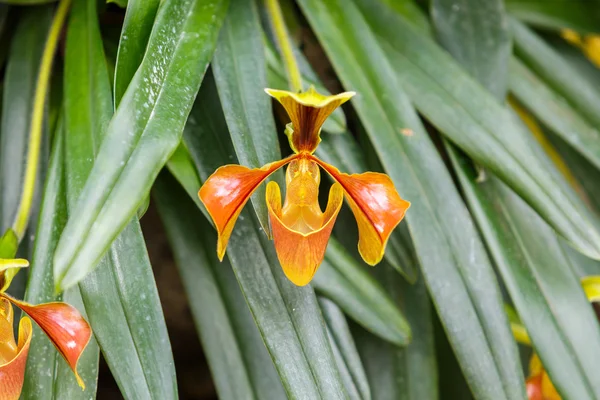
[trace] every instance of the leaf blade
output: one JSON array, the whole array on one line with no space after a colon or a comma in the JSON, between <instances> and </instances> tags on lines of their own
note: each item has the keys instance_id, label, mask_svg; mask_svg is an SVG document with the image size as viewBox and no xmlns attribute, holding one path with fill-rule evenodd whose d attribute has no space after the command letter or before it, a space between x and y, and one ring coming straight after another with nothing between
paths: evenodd
<instances>
[{"instance_id":1,"label":"leaf blade","mask_svg":"<svg viewBox=\"0 0 600 400\"><path fill-rule=\"evenodd\" d=\"M100 265L79 284L79 291L96 338L113 375L125 398L148 398L175 399L177 395L174 366L164 318L152 270L139 224L135 217L112 244L107 255L100 261ZM106 128L113 112L112 97L108 73L101 40L95 0L77 2L73 7L67 35L64 90L66 133L66 184L68 210L72 212L84 187L106 133Z\"/></svg>"},{"instance_id":2,"label":"leaf blade","mask_svg":"<svg viewBox=\"0 0 600 400\"><path fill-rule=\"evenodd\" d=\"M129 221L145 198L155 177L179 143L185 121L204 75L194 72L205 70L215 45L217 33L228 4L228 0L212 0L206 3L198 0L189 0L182 2L166 2L159 10L144 59L136 73L107 129L107 133L77 205L70 217L56 251L54 268L57 287L63 289L72 286L87 274L105 252L111 242Z\"/></svg>"},{"instance_id":3,"label":"leaf blade","mask_svg":"<svg viewBox=\"0 0 600 400\"><path fill-rule=\"evenodd\" d=\"M418 110L426 116L444 135L481 165L487 167L536 209L550 225L580 251L591 257L599 257L599 234L593 222L594 218L579 199L563 185L553 183L555 179L539 154L535 153L520 134L520 130L507 110L501 106L471 78L446 54L427 38L420 35L399 15L395 15L380 6L364 12L369 24L383 44L384 49L396 67L396 75ZM527 166L522 162L527 159Z\"/></svg>"},{"instance_id":4,"label":"leaf blade","mask_svg":"<svg viewBox=\"0 0 600 400\"><path fill-rule=\"evenodd\" d=\"M498 288L489 262L465 207L442 163L412 107L395 80L393 70L383 55L358 7L333 1L320 4L316 1L300 0L300 5L332 61L344 85L361 93L353 103L386 170L408 199L416 199L407 215L409 226L427 283L438 312L444 320L446 327L473 391L480 396L494 398L525 398L522 375L516 353L516 348L503 311ZM407 137L396 132L403 127L409 127L415 132L413 136ZM449 220L438 217L458 213L462 216ZM481 363L476 369L469 361L475 356ZM377 54L377 63L360 62ZM395 102L381 102L376 94ZM373 5L360 4L363 12ZM442 212L451 202L453 211ZM444 192L442 201L438 194ZM362 57L355 56L361 50ZM460 226L452 226L460 220ZM461 232L460 238L453 232ZM352 45L346 44L352 38ZM465 324L470 326L464 331ZM343 28L351 26L352 30Z\"/></svg>"}]
</instances>

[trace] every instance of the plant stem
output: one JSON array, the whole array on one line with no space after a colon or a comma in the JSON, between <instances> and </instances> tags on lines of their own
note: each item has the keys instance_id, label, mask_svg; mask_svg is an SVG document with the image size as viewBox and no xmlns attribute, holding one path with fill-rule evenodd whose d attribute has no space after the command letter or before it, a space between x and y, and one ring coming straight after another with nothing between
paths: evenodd
<instances>
[{"instance_id":1,"label":"plant stem","mask_svg":"<svg viewBox=\"0 0 600 400\"><path fill-rule=\"evenodd\" d=\"M280 6L278 0L266 0L267 9L271 22L282 56L286 69L290 86L292 91L297 92L302 91L302 81L300 72L295 58L293 52L289 36L285 24Z\"/></svg>"},{"instance_id":2,"label":"plant stem","mask_svg":"<svg viewBox=\"0 0 600 400\"><path fill-rule=\"evenodd\" d=\"M22 193L18 211L12 228L20 240L23 237L29 220L40 156L42 133L42 127L44 111L44 106L48 89L54 55L59 41L60 33L68 12L71 0L61 0L53 20L45 46L41 61L35 92L28 147L28 151L26 168Z\"/></svg>"}]
</instances>

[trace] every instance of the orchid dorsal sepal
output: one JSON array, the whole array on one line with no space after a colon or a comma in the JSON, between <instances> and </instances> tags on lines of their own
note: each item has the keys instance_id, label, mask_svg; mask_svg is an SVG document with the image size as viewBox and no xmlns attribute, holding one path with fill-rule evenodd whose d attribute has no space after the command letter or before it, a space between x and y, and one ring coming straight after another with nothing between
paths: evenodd
<instances>
[{"instance_id":1,"label":"orchid dorsal sepal","mask_svg":"<svg viewBox=\"0 0 600 400\"><path fill-rule=\"evenodd\" d=\"M332 96L326 96L318 93L312 84L306 92L296 93L284 90L270 89L265 89L265 92L277 100L285 109L291 120L291 125L286 126L286 134L289 140L290 146L295 153L299 153L305 151L313 154L321 140L320 133L322 125L332 112L355 95L355 92L345 92Z\"/></svg>"},{"instance_id":2,"label":"orchid dorsal sepal","mask_svg":"<svg viewBox=\"0 0 600 400\"><path fill-rule=\"evenodd\" d=\"M333 96L323 96L312 88L305 92L299 93L270 89L264 90L282 104L293 121L287 125L286 130L294 154L282 160L254 169L236 165L227 165L216 170L206 181L199 191L199 196L213 220L218 232L217 254L221 260L225 253L227 243L237 218L252 194L268 176L287 164L285 200L282 205L280 188L274 181L268 184L266 198L277 255L287 278L300 287L310 282L322 260L334 224L345 197L353 212L358 224L359 234L359 251L363 259L370 265L375 265L382 259L387 241L392 231L403 218L410 204L399 196L390 178L385 174L370 172L349 175L341 172L336 168L313 155L320 141L319 132L324 121L334 110L353 96L355 92L346 92ZM318 201L320 178L320 167L336 181L329 191L329 200L325 212L321 210Z\"/></svg>"}]
</instances>

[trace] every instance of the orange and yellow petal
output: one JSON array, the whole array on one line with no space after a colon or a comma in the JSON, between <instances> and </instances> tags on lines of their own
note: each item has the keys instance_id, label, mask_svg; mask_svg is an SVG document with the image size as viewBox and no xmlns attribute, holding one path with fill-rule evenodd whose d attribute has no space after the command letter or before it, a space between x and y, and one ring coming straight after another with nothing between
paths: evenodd
<instances>
[{"instance_id":1,"label":"orange and yellow petal","mask_svg":"<svg viewBox=\"0 0 600 400\"><path fill-rule=\"evenodd\" d=\"M334 224L343 202L343 189L338 183L334 184L330 190L328 204L324 215L322 227L310 233L302 233L288 228L282 221L282 210L280 189L277 183L271 181L267 186L267 202L271 223L275 248L283 270L288 279L298 286L303 286L309 283L312 279L323 259L329 238Z\"/></svg>"},{"instance_id":2,"label":"orange and yellow petal","mask_svg":"<svg viewBox=\"0 0 600 400\"><path fill-rule=\"evenodd\" d=\"M306 92L297 93L281 90L269 89L265 89L266 93L273 97L280 102L285 109L291 120L292 126L286 129L291 148L297 153L304 151L313 153L320 141L320 131L321 127L330 114L337 108L355 95L355 92L346 92L330 96L319 94L312 85Z\"/></svg>"},{"instance_id":3,"label":"orange and yellow petal","mask_svg":"<svg viewBox=\"0 0 600 400\"><path fill-rule=\"evenodd\" d=\"M527 379L526 384L526 392L529 400L544 400L542 389L542 375L537 375L531 377Z\"/></svg>"},{"instance_id":4,"label":"orange and yellow petal","mask_svg":"<svg viewBox=\"0 0 600 400\"><path fill-rule=\"evenodd\" d=\"M59 302L48 303L37 305L32 305L7 296L3 295L14 304L26 313L34 320L51 341L72 369L80 386L84 389L85 385L77 373L77 364L81 355L91 338L92 331L89 325L76 308L68 304Z\"/></svg>"},{"instance_id":5,"label":"orange and yellow petal","mask_svg":"<svg viewBox=\"0 0 600 400\"><path fill-rule=\"evenodd\" d=\"M13 317L12 307L6 299L0 299L0 346L2 346L0 357L0 400L15 400L19 399L24 380L26 363L32 335L32 325L30 319L26 317L22 318L19 324L19 334L18 345L14 340L12 321Z\"/></svg>"},{"instance_id":6,"label":"orange and yellow petal","mask_svg":"<svg viewBox=\"0 0 600 400\"><path fill-rule=\"evenodd\" d=\"M228 241L236 221L244 206L257 188L267 177L286 164L293 160L295 155L282 160L268 164L260 168L252 169L238 165L228 165L218 168L206 181L197 194L212 218L218 233L217 253L220 260L223 260Z\"/></svg>"},{"instance_id":7,"label":"orange and yellow petal","mask_svg":"<svg viewBox=\"0 0 600 400\"><path fill-rule=\"evenodd\" d=\"M342 173L336 168L316 158L311 157L317 162L343 187L349 204L357 221L359 232L359 240L358 249L364 261L370 265L374 265L381 261L384 254L386 244L392 231L401 221L411 203L402 199L397 192L391 179L386 174L371 172L350 175Z\"/></svg>"}]
</instances>

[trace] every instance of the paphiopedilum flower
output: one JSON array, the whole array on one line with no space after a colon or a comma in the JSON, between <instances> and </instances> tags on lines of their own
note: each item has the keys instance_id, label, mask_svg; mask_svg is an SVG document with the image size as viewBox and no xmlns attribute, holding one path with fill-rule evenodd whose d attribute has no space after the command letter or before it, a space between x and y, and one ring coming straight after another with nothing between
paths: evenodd
<instances>
[{"instance_id":1,"label":"paphiopedilum flower","mask_svg":"<svg viewBox=\"0 0 600 400\"><path fill-rule=\"evenodd\" d=\"M238 165L227 165L219 168L208 179L199 191L199 196L212 218L218 231L217 255L222 260L234 225L242 209L252 194L267 177L287 164L285 201L282 206L279 184L270 181L265 192L275 248L282 267L287 277L299 287L309 283L322 261L332 229L345 197L357 221L359 233L358 249L363 259L370 265L376 265L382 258L389 235L402 219L410 204L399 196L390 178L385 174L370 172L349 175L341 172L336 168L313 155L320 141L321 125L334 110L353 96L355 92L346 92L332 96L325 96L318 93L311 87L308 91L300 93L269 89L264 90L281 103L292 121L285 129L294 154L284 159L270 163L260 168L252 169ZM323 213L318 202L321 167L336 181L330 189L328 204Z\"/></svg>"},{"instance_id":2,"label":"paphiopedilum flower","mask_svg":"<svg viewBox=\"0 0 600 400\"><path fill-rule=\"evenodd\" d=\"M15 268L28 267L28 261L16 259L12 260L0 259L0 400L14 400L18 399L23 386L26 362L30 344L33 333L31 319L33 319L47 336L72 369L79 385L84 389L85 385L77 373L77 363L92 334L91 328L76 308L61 302L56 302L34 305L15 299L5 293L14 275ZM13 303L30 317L24 316L19 323L18 341L15 341L13 330Z\"/></svg>"}]
</instances>

